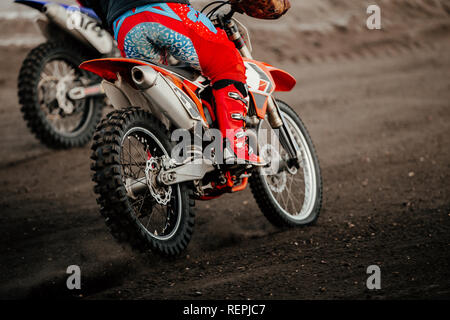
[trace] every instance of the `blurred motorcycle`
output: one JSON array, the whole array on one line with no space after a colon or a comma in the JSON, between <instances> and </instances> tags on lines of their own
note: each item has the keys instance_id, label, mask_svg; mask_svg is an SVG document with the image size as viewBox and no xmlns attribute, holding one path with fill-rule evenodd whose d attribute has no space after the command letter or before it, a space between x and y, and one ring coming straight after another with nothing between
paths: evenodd
<instances>
[{"instance_id":1,"label":"blurred motorcycle","mask_svg":"<svg viewBox=\"0 0 450 320\"><path fill-rule=\"evenodd\" d=\"M249 143L253 140L259 153L269 163L265 166L255 166L248 164L228 163L227 148L223 149L220 131L218 136L212 107L214 103L210 81L188 66L166 66L143 60L115 58L99 59L84 62L80 67L103 78L102 86L115 109L99 125L93 139L92 153L95 188L102 214L113 235L120 241L128 241L134 248L145 251L150 249L165 256L179 255L187 247L193 233L195 200L212 200L224 194L242 191L249 185L259 208L271 223L279 227L293 227L313 224L318 218L322 201L322 182L319 163L312 141L303 122L293 109L285 103L273 97L275 91L291 91L297 82L289 73L268 64L252 59L250 39L246 27L233 17L234 9L227 13L218 13L216 8L211 10L210 15L216 26L225 30L243 56L250 95L249 111L245 119ZM221 6L230 2L216 1ZM182 136L182 142L175 144Z\"/></svg>"},{"instance_id":2,"label":"blurred motorcycle","mask_svg":"<svg viewBox=\"0 0 450 320\"><path fill-rule=\"evenodd\" d=\"M101 27L101 22L94 12L87 8L44 1L32 1L16 0L15 3L22 4L37 10L43 14L35 22L47 40L35 48L28 54L21 67L18 82L18 94L23 116L29 128L40 141L51 148L69 148L83 146L90 140L102 115L102 109L105 103L104 94L100 85L100 79L91 73L78 69L79 64L84 60L110 56L119 56L112 36Z\"/></svg>"}]
</instances>

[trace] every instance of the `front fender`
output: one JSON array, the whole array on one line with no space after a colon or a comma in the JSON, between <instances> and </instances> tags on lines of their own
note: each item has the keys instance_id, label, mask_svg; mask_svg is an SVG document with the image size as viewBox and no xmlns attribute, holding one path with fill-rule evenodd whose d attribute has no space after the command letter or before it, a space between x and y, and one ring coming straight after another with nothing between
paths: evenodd
<instances>
[{"instance_id":1,"label":"front fender","mask_svg":"<svg viewBox=\"0 0 450 320\"><path fill-rule=\"evenodd\" d=\"M40 11L43 11L43 8L45 5L50 3L50 1L46 1L28 0L14 0L15 3L22 4ZM100 21L100 19L92 9L84 7L80 7L80 12L81 12L89 16L94 19ZM58 4L67 9L71 6L70 5L62 4Z\"/></svg>"},{"instance_id":2,"label":"front fender","mask_svg":"<svg viewBox=\"0 0 450 320\"><path fill-rule=\"evenodd\" d=\"M268 64L264 63L264 64L270 73L274 82L275 86L275 91L282 91L286 92L287 91L291 91L295 86L297 81L296 80L291 74L286 71L279 69Z\"/></svg>"},{"instance_id":3,"label":"front fender","mask_svg":"<svg viewBox=\"0 0 450 320\"><path fill-rule=\"evenodd\" d=\"M244 64L246 68L247 83L252 101L254 102L256 114L259 118L264 119L268 105L269 99L274 91L289 91L293 89L296 84L295 78L287 72L272 66L266 63L258 61L252 59L244 58Z\"/></svg>"}]
</instances>

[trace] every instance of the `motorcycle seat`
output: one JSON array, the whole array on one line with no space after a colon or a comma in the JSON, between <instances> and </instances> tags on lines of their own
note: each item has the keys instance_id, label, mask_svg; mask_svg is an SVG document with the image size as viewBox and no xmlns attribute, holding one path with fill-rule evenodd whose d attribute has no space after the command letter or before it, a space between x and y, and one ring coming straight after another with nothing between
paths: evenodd
<instances>
[{"instance_id":1,"label":"motorcycle seat","mask_svg":"<svg viewBox=\"0 0 450 320\"><path fill-rule=\"evenodd\" d=\"M199 75L200 77L200 72L189 65L187 64L177 64L179 65L171 66L162 66L162 67L179 75L189 80L193 81L198 78Z\"/></svg>"},{"instance_id":2,"label":"motorcycle seat","mask_svg":"<svg viewBox=\"0 0 450 320\"><path fill-rule=\"evenodd\" d=\"M188 80L193 81L197 79L201 74L200 72L189 65L184 63L180 63L176 65L171 66L159 64L149 60L143 59L139 59L141 60L167 70Z\"/></svg>"}]
</instances>

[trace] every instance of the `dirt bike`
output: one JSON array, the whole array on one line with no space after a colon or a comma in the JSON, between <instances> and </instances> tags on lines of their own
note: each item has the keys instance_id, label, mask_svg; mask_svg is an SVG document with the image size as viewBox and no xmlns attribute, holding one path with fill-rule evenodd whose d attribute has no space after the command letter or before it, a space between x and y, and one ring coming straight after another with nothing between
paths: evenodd
<instances>
[{"instance_id":1,"label":"dirt bike","mask_svg":"<svg viewBox=\"0 0 450 320\"><path fill-rule=\"evenodd\" d=\"M213 101L210 81L194 70L185 66L166 66L143 60L118 58L100 59L85 62L79 67L103 77L102 85L115 110L102 120L94 135L92 149L92 161L93 179L100 209L113 235L120 241L127 241L134 248L146 251L150 249L165 256L177 256L186 249L193 233L195 200L212 200L224 194L242 191L249 185L259 208L269 221L277 227L292 227L314 224L318 218L322 201L322 182L318 159L306 127L293 109L285 103L273 97L275 91L291 91L297 82L290 74L268 64L254 60L251 55L251 44L247 29L233 17L234 9L227 13L215 13L212 19L216 27L224 29L243 57L246 68L250 95L249 111L245 121L249 140L256 137L258 151L268 163L265 167L240 164L229 164L221 161L222 139L207 152L203 151L216 139L207 136L217 125L213 116ZM199 144L175 143L182 134L176 134L179 129L191 141L199 137L202 150L197 149Z\"/></svg>"},{"instance_id":2,"label":"dirt bike","mask_svg":"<svg viewBox=\"0 0 450 320\"><path fill-rule=\"evenodd\" d=\"M42 143L52 148L66 148L83 146L90 140L98 123L101 119L104 102L104 95L101 89L99 78L88 72L78 69L79 64L84 61L105 56L119 56L115 45L112 36L101 27L101 22L92 10L85 8L43 1L31 1L15 0L16 3L26 5L39 11L43 14L35 22L47 41L33 49L27 56L22 65L18 80L19 100L24 119L33 133Z\"/></svg>"}]
</instances>

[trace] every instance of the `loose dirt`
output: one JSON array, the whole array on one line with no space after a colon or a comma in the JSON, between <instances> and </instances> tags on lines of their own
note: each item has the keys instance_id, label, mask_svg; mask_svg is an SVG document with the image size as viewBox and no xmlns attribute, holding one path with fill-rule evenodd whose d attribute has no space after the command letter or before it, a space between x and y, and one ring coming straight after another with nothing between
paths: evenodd
<instances>
[{"instance_id":1,"label":"loose dirt","mask_svg":"<svg viewBox=\"0 0 450 320\"><path fill-rule=\"evenodd\" d=\"M364 23L365 11L347 1L337 8L330 5L336 1L324 1L329 5L325 11L316 8L316 19L310 18L312 24L331 14L344 11L350 15L346 23L324 30L297 28L292 16L288 20L288 32L260 28L261 21L251 26L256 57L286 69L299 80L294 92L278 96L294 107L306 124L316 145L321 164L324 182L324 200L322 213L316 226L289 230L277 230L265 220L248 190L208 202L197 202L195 234L187 252L180 258L169 261L154 255L137 254L112 239L99 213L90 176L90 147L64 151L46 149L29 132L21 116L16 90L16 79L21 62L30 48L22 47L3 47L0 61L0 211L1 256L0 269L0 298L46 297L50 298L123 299L385 299L450 298L450 104L449 8L445 1L391 1L380 1L388 18L385 30L370 31L352 26ZM79 264L82 271L82 291L74 293L66 289L66 267ZM380 265L382 278L382 290L369 291L366 287L368 265ZM302 17L305 13L293 10L293 17Z\"/></svg>"}]
</instances>

